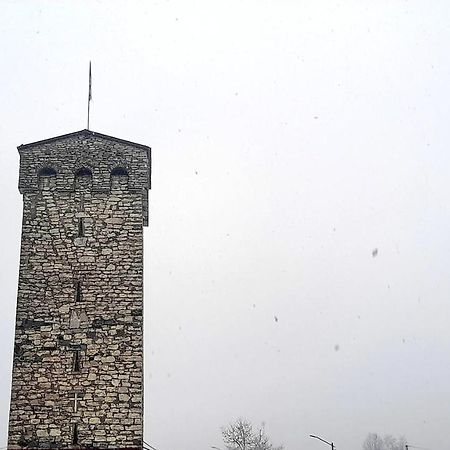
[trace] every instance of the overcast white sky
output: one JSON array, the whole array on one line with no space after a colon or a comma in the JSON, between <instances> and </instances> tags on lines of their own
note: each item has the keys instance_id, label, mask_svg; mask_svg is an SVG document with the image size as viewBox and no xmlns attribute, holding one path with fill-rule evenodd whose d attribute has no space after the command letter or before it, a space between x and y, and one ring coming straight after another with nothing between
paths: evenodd
<instances>
[{"instance_id":1,"label":"overcast white sky","mask_svg":"<svg viewBox=\"0 0 450 450\"><path fill-rule=\"evenodd\" d=\"M450 151L450 3L446 1L133 1L0 1L1 166L0 278L1 286L0 447L6 442L22 207L18 187L18 145L83 129L86 125L88 60L93 64L92 130L145 144L153 148L153 186L150 206L151 224L145 231L145 371L145 439L159 450L205 450L221 445L220 427L240 416L265 425L275 443L284 443L286 450L320 450L324 445L307 437L313 432L335 442L339 450L359 450L368 431L406 436L410 444L435 449L449 448L447 435L450 428Z\"/></svg>"}]
</instances>

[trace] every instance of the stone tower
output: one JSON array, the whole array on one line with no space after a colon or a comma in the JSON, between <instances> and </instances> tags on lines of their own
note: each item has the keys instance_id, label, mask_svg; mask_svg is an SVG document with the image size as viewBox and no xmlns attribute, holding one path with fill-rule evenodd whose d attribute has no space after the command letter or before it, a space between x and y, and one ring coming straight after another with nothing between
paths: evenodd
<instances>
[{"instance_id":1,"label":"stone tower","mask_svg":"<svg viewBox=\"0 0 450 450\"><path fill-rule=\"evenodd\" d=\"M148 225L148 190L150 186L151 161L149 147L86 130L19 146L20 160L19 190L23 195L23 216L8 443L8 449L93 448L124 449L143 449L143 226Z\"/></svg>"}]
</instances>

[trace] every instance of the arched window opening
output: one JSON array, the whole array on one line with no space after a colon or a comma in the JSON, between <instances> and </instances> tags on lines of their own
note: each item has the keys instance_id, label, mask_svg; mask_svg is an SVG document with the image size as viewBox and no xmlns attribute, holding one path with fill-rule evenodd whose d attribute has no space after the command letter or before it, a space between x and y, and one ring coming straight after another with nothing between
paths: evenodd
<instances>
[{"instance_id":1,"label":"arched window opening","mask_svg":"<svg viewBox=\"0 0 450 450\"><path fill-rule=\"evenodd\" d=\"M89 168L85 167L80 167L75 173L75 188L81 190L90 188L92 184L92 172Z\"/></svg>"},{"instance_id":2,"label":"arched window opening","mask_svg":"<svg viewBox=\"0 0 450 450\"><path fill-rule=\"evenodd\" d=\"M84 166L76 171L75 176L76 178L87 177L92 177L92 171Z\"/></svg>"},{"instance_id":3,"label":"arched window opening","mask_svg":"<svg viewBox=\"0 0 450 450\"><path fill-rule=\"evenodd\" d=\"M128 176L128 172L125 168L121 167L115 167L111 172L111 176Z\"/></svg>"},{"instance_id":4,"label":"arched window opening","mask_svg":"<svg viewBox=\"0 0 450 450\"><path fill-rule=\"evenodd\" d=\"M57 173L55 169L49 166L40 169L38 173L38 177L39 187L41 190L45 190L50 189L55 187L56 183L56 177Z\"/></svg>"},{"instance_id":5,"label":"arched window opening","mask_svg":"<svg viewBox=\"0 0 450 450\"><path fill-rule=\"evenodd\" d=\"M111 172L111 189L114 190L119 189L119 190L123 189L127 189L126 188L128 184L128 170L123 167L119 166L114 168L113 168Z\"/></svg>"},{"instance_id":6,"label":"arched window opening","mask_svg":"<svg viewBox=\"0 0 450 450\"><path fill-rule=\"evenodd\" d=\"M43 167L39 172L39 177L51 177L56 176L57 173L56 170L51 167Z\"/></svg>"}]
</instances>

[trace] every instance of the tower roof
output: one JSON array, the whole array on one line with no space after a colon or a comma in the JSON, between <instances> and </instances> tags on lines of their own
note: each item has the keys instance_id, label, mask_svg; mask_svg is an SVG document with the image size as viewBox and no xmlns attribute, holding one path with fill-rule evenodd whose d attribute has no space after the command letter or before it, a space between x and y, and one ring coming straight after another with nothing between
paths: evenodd
<instances>
[{"instance_id":1,"label":"tower roof","mask_svg":"<svg viewBox=\"0 0 450 450\"><path fill-rule=\"evenodd\" d=\"M144 149L148 151L150 147L145 145L129 141L115 137L96 132L89 130L85 129L82 130L66 134L38 141L18 146L19 150L30 148L39 145L53 142L73 137L79 136L92 137L96 137L136 147Z\"/></svg>"}]
</instances>

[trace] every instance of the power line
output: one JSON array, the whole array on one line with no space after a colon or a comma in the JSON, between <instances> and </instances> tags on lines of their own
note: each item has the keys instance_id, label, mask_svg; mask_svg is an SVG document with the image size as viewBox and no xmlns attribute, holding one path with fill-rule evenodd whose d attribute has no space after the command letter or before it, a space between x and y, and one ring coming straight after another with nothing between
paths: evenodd
<instances>
[{"instance_id":1,"label":"power line","mask_svg":"<svg viewBox=\"0 0 450 450\"><path fill-rule=\"evenodd\" d=\"M150 447L146 450L159 450L157 449L149 444L148 444L144 442L145 446Z\"/></svg>"},{"instance_id":2,"label":"power line","mask_svg":"<svg viewBox=\"0 0 450 450\"><path fill-rule=\"evenodd\" d=\"M159 450L157 449L144 440L143 439L143 443L149 447L151 448L149 449L147 449L145 450L150 450L150 449L152 450Z\"/></svg>"}]
</instances>

